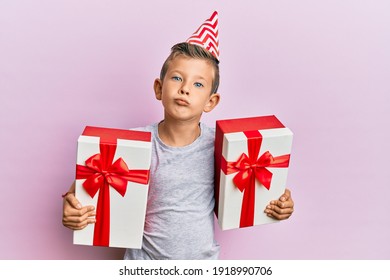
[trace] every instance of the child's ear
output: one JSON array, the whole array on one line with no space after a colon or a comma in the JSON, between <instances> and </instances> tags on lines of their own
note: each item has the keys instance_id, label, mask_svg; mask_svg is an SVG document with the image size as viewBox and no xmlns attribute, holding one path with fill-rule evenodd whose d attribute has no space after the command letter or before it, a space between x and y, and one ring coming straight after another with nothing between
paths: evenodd
<instances>
[{"instance_id":1,"label":"child's ear","mask_svg":"<svg viewBox=\"0 0 390 280\"><path fill-rule=\"evenodd\" d=\"M155 96L157 100L161 100L162 96L162 82L159 78L155 79L154 84L154 88Z\"/></svg>"},{"instance_id":2,"label":"child's ear","mask_svg":"<svg viewBox=\"0 0 390 280\"><path fill-rule=\"evenodd\" d=\"M205 106L203 111L207 113L213 110L218 104L220 99L220 95L217 93L212 93L208 101Z\"/></svg>"}]
</instances>

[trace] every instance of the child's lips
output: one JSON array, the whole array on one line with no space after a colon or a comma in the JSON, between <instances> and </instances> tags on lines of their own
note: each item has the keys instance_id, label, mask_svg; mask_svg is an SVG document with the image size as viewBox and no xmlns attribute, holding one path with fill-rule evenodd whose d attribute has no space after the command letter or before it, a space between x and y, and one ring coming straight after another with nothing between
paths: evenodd
<instances>
[{"instance_id":1,"label":"child's lips","mask_svg":"<svg viewBox=\"0 0 390 280\"><path fill-rule=\"evenodd\" d=\"M176 104L183 106L188 106L189 104L189 102L184 99L178 98L174 100Z\"/></svg>"}]
</instances>

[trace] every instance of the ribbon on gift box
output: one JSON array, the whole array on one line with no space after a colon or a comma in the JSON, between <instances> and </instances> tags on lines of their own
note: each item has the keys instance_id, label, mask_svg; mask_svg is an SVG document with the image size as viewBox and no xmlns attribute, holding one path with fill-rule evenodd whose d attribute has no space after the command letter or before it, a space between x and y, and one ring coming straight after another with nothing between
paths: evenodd
<instances>
[{"instance_id":1,"label":"ribbon on gift box","mask_svg":"<svg viewBox=\"0 0 390 280\"><path fill-rule=\"evenodd\" d=\"M248 131L243 133L247 136L248 156L243 152L235 162L229 162L223 157L221 168L226 175L238 172L233 178L233 182L238 189L243 193L243 197L240 220L240 227L244 227L253 226L254 222L255 196L255 180L257 179L266 189L270 189L272 178L272 173L265 167L270 167L287 168L289 165L290 155L288 154L275 157L274 158L268 150L259 157L259 153L262 142L262 134L258 131Z\"/></svg>"},{"instance_id":2,"label":"ribbon on gift box","mask_svg":"<svg viewBox=\"0 0 390 280\"><path fill-rule=\"evenodd\" d=\"M125 162L122 158L118 158L114 163L113 160L116 149L116 144L110 143L100 143L100 153L92 156L85 161L85 165L76 165L76 179L86 179L84 183L82 184L87 193L93 198L98 191L99 191L98 199L96 209L96 221L94 231L93 246L109 246L110 222L110 207L109 186L113 187L122 197L125 195L128 181L144 184L148 184L149 178L149 170L130 170Z\"/></svg>"}]
</instances>

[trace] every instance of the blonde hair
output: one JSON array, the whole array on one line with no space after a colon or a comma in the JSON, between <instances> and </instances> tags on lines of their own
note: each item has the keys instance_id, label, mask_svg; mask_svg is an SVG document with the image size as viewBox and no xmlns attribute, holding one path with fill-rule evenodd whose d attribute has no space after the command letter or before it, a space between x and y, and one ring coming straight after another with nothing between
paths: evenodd
<instances>
[{"instance_id":1,"label":"blonde hair","mask_svg":"<svg viewBox=\"0 0 390 280\"><path fill-rule=\"evenodd\" d=\"M220 80L219 69L219 61L208 51L200 46L183 42L184 43L179 43L175 45L171 48L171 53L165 61L160 72L160 80L163 81L169 66L169 63L175 58L180 55L186 56L187 57L199 59L203 59L210 63L214 68L214 77L212 85L212 89L211 93L216 93L218 89Z\"/></svg>"}]
</instances>

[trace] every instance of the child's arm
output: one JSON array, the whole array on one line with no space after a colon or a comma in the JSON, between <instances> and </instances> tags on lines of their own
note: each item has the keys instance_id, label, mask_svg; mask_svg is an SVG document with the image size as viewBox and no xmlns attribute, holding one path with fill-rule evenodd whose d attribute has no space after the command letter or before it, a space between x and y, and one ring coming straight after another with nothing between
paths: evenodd
<instances>
[{"instance_id":1,"label":"child's arm","mask_svg":"<svg viewBox=\"0 0 390 280\"><path fill-rule=\"evenodd\" d=\"M73 183L67 193L64 197L63 202L63 215L62 222L64 226L70 229L75 230L79 230L84 228L91 223L95 223L96 219L92 218L96 214L93 206L86 206L82 207L78 200L76 199L75 195L75 183Z\"/></svg>"},{"instance_id":2,"label":"child's arm","mask_svg":"<svg viewBox=\"0 0 390 280\"><path fill-rule=\"evenodd\" d=\"M269 205L266 207L265 212L268 216L278 220L284 220L289 218L292 214L294 210L294 203L291 196L291 192L289 189L285 189L285 190L284 194L280 196L279 200L275 200L271 201Z\"/></svg>"}]
</instances>

